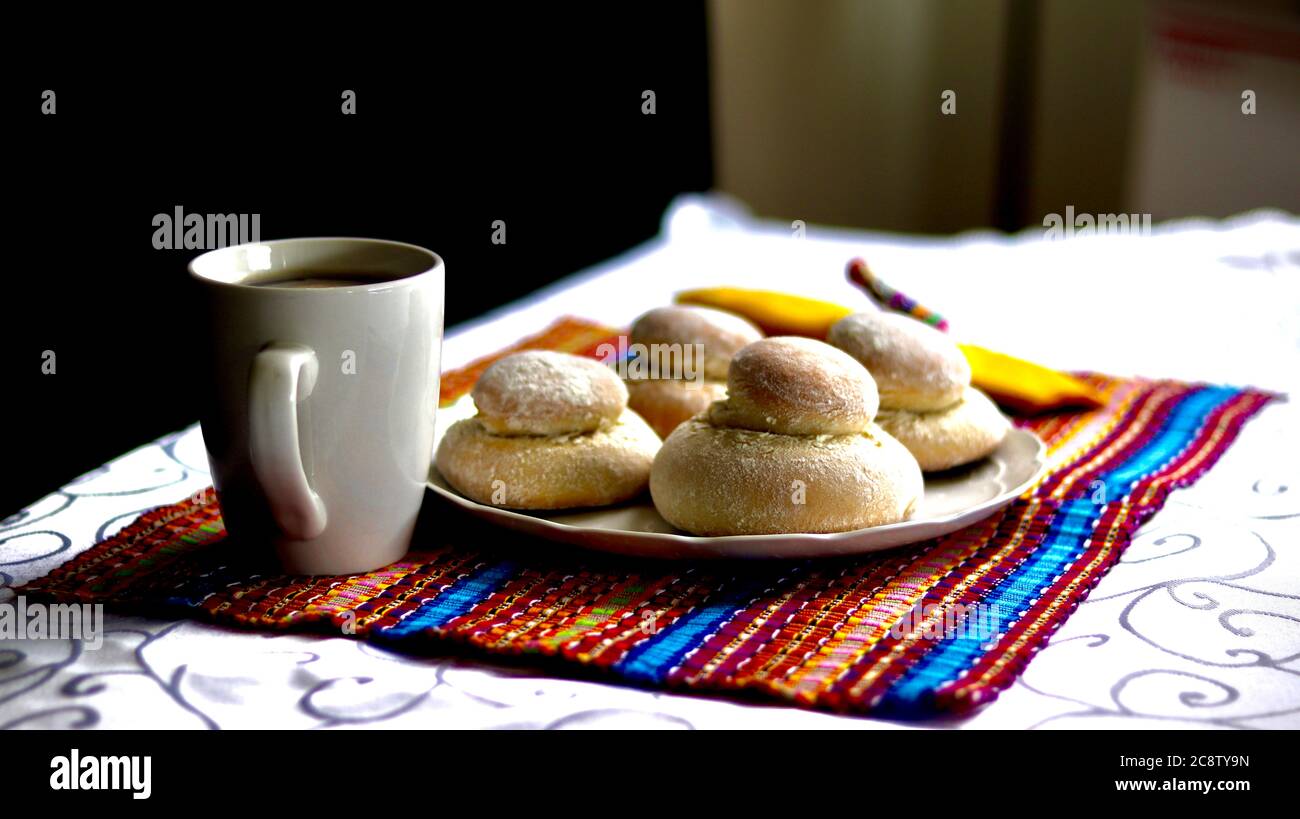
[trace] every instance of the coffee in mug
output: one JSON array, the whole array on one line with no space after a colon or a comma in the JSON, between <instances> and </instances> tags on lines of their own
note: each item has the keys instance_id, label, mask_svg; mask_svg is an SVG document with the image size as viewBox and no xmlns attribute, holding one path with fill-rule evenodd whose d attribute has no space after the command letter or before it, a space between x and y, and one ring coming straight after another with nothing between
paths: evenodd
<instances>
[{"instance_id":1,"label":"coffee in mug","mask_svg":"<svg viewBox=\"0 0 1300 819\"><path fill-rule=\"evenodd\" d=\"M251 286L267 288L309 289L343 287L360 287L383 282L384 278L362 277L357 274L328 275L311 271L292 272L288 275L254 279L248 282Z\"/></svg>"}]
</instances>

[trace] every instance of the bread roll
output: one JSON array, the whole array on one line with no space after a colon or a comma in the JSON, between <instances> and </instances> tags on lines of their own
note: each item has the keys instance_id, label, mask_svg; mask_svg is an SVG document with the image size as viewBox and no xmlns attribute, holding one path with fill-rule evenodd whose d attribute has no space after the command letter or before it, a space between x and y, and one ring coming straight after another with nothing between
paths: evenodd
<instances>
[{"instance_id":1,"label":"bread roll","mask_svg":"<svg viewBox=\"0 0 1300 819\"><path fill-rule=\"evenodd\" d=\"M832 326L828 336L829 343L851 355L871 373L879 390L880 404L883 408L922 411L945 409L957 402L971 382L971 370L962 352L947 335L909 316L881 311L849 315Z\"/></svg>"},{"instance_id":2,"label":"bread roll","mask_svg":"<svg viewBox=\"0 0 1300 819\"><path fill-rule=\"evenodd\" d=\"M642 418L626 407L628 392L613 370L595 360L549 351L526 351L505 356L483 372L471 393L479 414L451 425L439 445L434 462L442 476L460 493L480 503L519 509L555 509L606 505L624 500L644 491L660 440Z\"/></svg>"},{"instance_id":3,"label":"bread roll","mask_svg":"<svg viewBox=\"0 0 1300 819\"><path fill-rule=\"evenodd\" d=\"M627 404L627 388L611 369L597 361L563 353L537 350L515 353L498 360L485 370L473 388L472 395L482 428L497 435L558 435L593 431L616 422Z\"/></svg>"},{"instance_id":4,"label":"bread roll","mask_svg":"<svg viewBox=\"0 0 1300 819\"><path fill-rule=\"evenodd\" d=\"M730 360L738 350L762 337L762 332L747 320L739 316L716 309L691 306L666 306L650 310L635 321L630 329L629 342L637 344L702 344L704 353L703 378L715 381L725 381Z\"/></svg>"},{"instance_id":5,"label":"bread roll","mask_svg":"<svg viewBox=\"0 0 1300 819\"><path fill-rule=\"evenodd\" d=\"M822 342L800 337L772 337L750 344L735 355L729 368L727 399L710 406L709 421L716 426L733 427L791 435L832 435L858 433L866 429L878 409L879 398L872 376L849 355Z\"/></svg>"},{"instance_id":6,"label":"bread roll","mask_svg":"<svg viewBox=\"0 0 1300 819\"><path fill-rule=\"evenodd\" d=\"M951 468L983 458L997 449L1010 429L1009 422L985 394L974 388L967 388L958 402L942 410L927 412L882 409L877 418L878 423L910 451L924 471L937 471Z\"/></svg>"},{"instance_id":7,"label":"bread roll","mask_svg":"<svg viewBox=\"0 0 1300 819\"><path fill-rule=\"evenodd\" d=\"M704 411L715 401L726 397L725 383L714 381L693 382L668 379L626 381L629 394L629 407L636 411L662 438L666 438L678 425Z\"/></svg>"},{"instance_id":8,"label":"bread roll","mask_svg":"<svg viewBox=\"0 0 1300 819\"><path fill-rule=\"evenodd\" d=\"M652 497L663 518L676 527L700 536L754 534L839 532L898 522L911 516L923 492L923 477L913 457L896 441L873 423L854 435L802 436L712 426L701 416L678 427L666 441L655 460L650 483Z\"/></svg>"},{"instance_id":9,"label":"bread roll","mask_svg":"<svg viewBox=\"0 0 1300 819\"><path fill-rule=\"evenodd\" d=\"M1009 428L1009 422L983 393L971 387L971 369L959 347L945 334L909 316L880 311L850 315L832 326L827 340L856 358L873 374L880 392L878 423L910 451L925 472L952 468L987 456L999 446Z\"/></svg>"},{"instance_id":10,"label":"bread roll","mask_svg":"<svg viewBox=\"0 0 1300 819\"><path fill-rule=\"evenodd\" d=\"M629 406L641 415L661 437L665 438L681 423L707 409L713 402L726 396L725 380L732 356L746 345L761 338L761 331L743 318L720 310L691 306L667 306L650 310L634 322L629 334L629 342L646 346L653 355L653 345L678 345L684 349L689 345L701 345L703 353L695 373L662 374L659 378L628 379Z\"/></svg>"},{"instance_id":11,"label":"bread roll","mask_svg":"<svg viewBox=\"0 0 1300 819\"><path fill-rule=\"evenodd\" d=\"M540 510L601 506L626 500L644 492L660 439L637 413L627 410L613 424L595 431L553 436L498 435L490 432L478 418L459 421L450 427L438 447L435 462L440 473L460 493L480 503L508 508Z\"/></svg>"},{"instance_id":12,"label":"bread roll","mask_svg":"<svg viewBox=\"0 0 1300 819\"><path fill-rule=\"evenodd\" d=\"M923 491L921 472L914 459L900 444L872 422L878 399L872 377L853 358L829 345L809 339L780 337L759 340L735 354L728 375L728 397L675 429L654 460L650 483L652 498L661 515L673 525L699 536L844 531L900 521L912 514Z\"/></svg>"}]
</instances>

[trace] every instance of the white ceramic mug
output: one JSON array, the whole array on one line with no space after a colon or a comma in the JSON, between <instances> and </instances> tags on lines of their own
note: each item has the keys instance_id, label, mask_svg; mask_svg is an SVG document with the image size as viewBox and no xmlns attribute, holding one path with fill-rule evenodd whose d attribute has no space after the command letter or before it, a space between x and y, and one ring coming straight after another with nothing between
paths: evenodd
<instances>
[{"instance_id":1,"label":"white ceramic mug","mask_svg":"<svg viewBox=\"0 0 1300 819\"><path fill-rule=\"evenodd\" d=\"M234 246L205 253L190 263L190 276L199 283L208 320L207 370L201 373L201 426L223 518L233 539L272 544L285 570L303 574L340 574L370 571L398 560L406 553L423 498L431 456L438 391L444 291L444 264L435 253L410 244L359 238L311 238L270 241Z\"/></svg>"}]
</instances>

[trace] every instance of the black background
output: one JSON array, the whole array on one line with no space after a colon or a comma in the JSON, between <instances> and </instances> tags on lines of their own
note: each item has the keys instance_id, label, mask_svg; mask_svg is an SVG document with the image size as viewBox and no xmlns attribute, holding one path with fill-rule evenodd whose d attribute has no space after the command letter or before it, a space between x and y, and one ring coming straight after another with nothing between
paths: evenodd
<instances>
[{"instance_id":1,"label":"black background","mask_svg":"<svg viewBox=\"0 0 1300 819\"><path fill-rule=\"evenodd\" d=\"M650 7L616 16L606 11L486 5L379 23L339 15L273 31L252 25L193 40L158 35L126 42L106 37L90 52L36 50L11 66L6 93L9 276L0 286L0 373L4 463L0 519L119 454L196 420L196 310L184 268L197 251L153 249L153 216L160 213L260 213L262 239L317 235L371 236L417 243L439 252L447 263L447 325L458 323L652 237L673 195L711 186L707 28L703 2ZM357 92L357 115L341 114L343 89ZM41 92L57 92L57 114L41 115ZM506 244L492 244L492 222L506 221ZM641 113L644 90L656 92L656 114ZM55 375L40 371L45 349L57 354Z\"/></svg>"},{"instance_id":2,"label":"black background","mask_svg":"<svg viewBox=\"0 0 1300 819\"><path fill-rule=\"evenodd\" d=\"M445 814L461 805L529 811L535 804L581 810L609 806L621 812L631 805L688 801L712 784L729 814L754 804L759 815L808 815L808 795L816 794L820 804L853 815L888 810L906 815L919 810L945 818L996 803L1015 816L1053 815L1064 804L1079 806L1075 813L1172 811L1176 815L1218 815L1270 807L1272 813L1290 797L1288 735L1276 732L1143 731L1131 730L1064 732L981 731L970 734L898 731L857 744L788 732L736 733L713 730L685 738L678 732L622 734L603 741L594 757L589 732L496 732L431 736L429 732L368 731L351 742L309 742L306 734L275 732L30 732L22 738L22 753L8 755L3 790L5 808L120 810L127 815L185 815L185 811L222 809L239 816L282 807L296 812L384 815ZM76 747L83 756L151 755L152 797L134 802L126 791L51 791L49 760ZM1115 780L1168 780L1247 780L1249 792L1116 792ZM1239 755L1248 757L1249 767L1122 768L1120 757ZM758 777L743 770L757 747L785 772ZM581 789L554 785L556 774L581 780ZM794 747L808 742L825 744L814 754Z\"/></svg>"}]
</instances>

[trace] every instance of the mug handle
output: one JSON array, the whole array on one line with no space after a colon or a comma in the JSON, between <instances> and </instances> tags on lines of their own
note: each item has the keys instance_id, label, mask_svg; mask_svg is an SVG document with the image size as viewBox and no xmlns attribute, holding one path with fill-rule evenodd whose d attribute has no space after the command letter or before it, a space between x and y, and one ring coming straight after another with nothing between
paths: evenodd
<instances>
[{"instance_id":1,"label":"mug handle","mask_svg":"<svg viewBox=\"0 0 1300 819\"><path fill-rule=\"evenodd\" d=\"M249 423L251 464L267 498L273 518L286 536L293 539L306 540L319 536L326 526L327 516L323 502L309 484L300 453L297 405L312 394L319 370L315 352L306 346L273 342L258 352L252 363L249 387Z\"/></svg>"}]
</instances>

